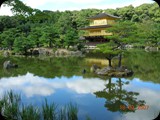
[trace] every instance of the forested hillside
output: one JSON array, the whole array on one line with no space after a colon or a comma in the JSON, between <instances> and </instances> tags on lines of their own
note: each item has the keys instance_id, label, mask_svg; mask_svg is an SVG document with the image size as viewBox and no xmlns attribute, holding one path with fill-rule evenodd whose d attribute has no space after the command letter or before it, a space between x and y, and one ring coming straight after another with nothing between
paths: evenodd
<instances>
[{"instance_id":1,"label":"forested hillside","mask_svg":"<svg viewBox=\"0 0 160 120\"><path fill-rule=\"evenodd\" d=\"M28 49L32 48L41 47L62 48L70 46L77 45L81 46L81 41L80 43L79 37L84 33L78 29L89 24L88 17L95 15L104 11L107 13L121 17L120 22L128 21L133 23L137 28L136 37L140 36L139 40L140 39L144 39L141 41L136 40L135 42L142 44L146 43L146 39L155 45L159 44L160 38L159 34L160 32L160 9L157 3L149 4L144 4L140 6L134 8L132 5L121 8L113 9L104 9L106 10L98 9L83 9L79 11L66 11L62 12L58 11L51 11L47 10L41 11L37 9L32 9L31 7L27 6L18 0L10 0L4 3L4 5L12 6L12 11L15 16L0 16L0 48L10 49L16 51L14 52L26 53ZM142 33L140 34L138 36L138 33Z\"/></svg>"}]
</instances>

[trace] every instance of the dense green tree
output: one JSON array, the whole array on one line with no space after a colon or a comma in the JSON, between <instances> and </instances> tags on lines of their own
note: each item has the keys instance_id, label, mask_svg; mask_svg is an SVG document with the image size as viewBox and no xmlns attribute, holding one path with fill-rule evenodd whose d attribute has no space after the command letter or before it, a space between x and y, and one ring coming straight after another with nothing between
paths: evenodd
<instances>
[{"instance_id":1,"label":"dense green tree","mask_svg":"<svg viewBox=\"0 0 160 120\"><path fill-rule=\"evenodd\" d=\"M107 31L112 33L112 36L106 36L110 41L104 44L96 46L100 49L96 50L97 52L101 52L107 55L106 56L106 57L109 62L109 65L111 68L112 64L111 66L111 61L114 57L118 55L119 56L119 60L118 67L121 67L121 63L122 53L124 49L126 44L134 42L135 39L136 29L137 31L136 26L134 23L125 21L126 22L120 22L116 24L109 28L107 28Z\"/></svg>"},{"instance_id":2,"label":"dense green tree","mask_svg":"<svg viewBox=\"0 0 160 120\"><path fill-rule=\"evenodd\" d=\"M160 31L160 24L156 23L155 22L152 26L150 34L149 41L153 46L157 46L160 42L160 33L159 35Z\"/></svg>"},{"instance_id":3,"label":"dense green tree","mask_svg":"<svg viewBox=\"0 0 160 120\"><path fill-rule=\"evenodd\" d=\"M15 17L5 16L0 16L0 32L6 29L13 28L14 28L18 25L18 21Z\"/></svg>"},{"instance_id":4,"label":"dense green tree","mask_svg":"<svg viewBox=\"0 0 160 120\"><path fill-rule=\"evenodd\" d=\"M25 54L27 54L29 49L33 48L34 46L35 45L33 40L31 39L28 38L30 37L26 37L25 34L21 34L21 36L17 37L16 38L14 42L14 43L13 47L15 52L23 54L27 55Z\"/></svg>"},{"instance_id":5,"label":"dense green tree","mask_svg":"<svg viewBox=\"0 0 160 120\"><path fill-rule=\"evenodd\" d=\"M51 24L55 24L58 20L59 18L62 14L63 13L57 10L58 11L53 11L45 10L42 12L48 16L47 22Z\"/></svg>"},{"instance_id":6,"label":"dense green tree","mask_svg":"<svg viewBox=\"0 0 160 120\"><path fill-rule=\"evenodd\" d=\"M34 9L34 15L28 17L29 21L33 23L46 23L51 19L49 15L44 12L41 11L37 9Z\"/></svg>"},{"instance_id":7,"label":"dense green tree","mask_svg":"<svg viewBox=\"0 0 160 120\"><path fill-rule=\"evenodd\" d=\"M55 26L58 28L59 28L58 31L59 35L59 39L57 39L56 43L61 44L61 46L65 47L69 48L67 47L75 45L78 41L77 42L78 36L77 25L74 19L73 20L73 15L70 11L66 11L59 17L58 21Z\"/></svg>"},{"instance_id":8,"label":"dense green tree","mask_svg":"<svg viewBox=\"0 0 160 120\"><path fill-rule=\"evenodd\" d=\"M136 14L135 13L132 17L131 21L134 22L139 22L140 20L138 19L140 19L138 15Z\"/></svg>"},{"instance_id":9,"label":"dense green tree","mask_svg":"<svg viewBox=\"0 0 160 120\"><path fill-rule=\"evenodd\" d=\"M117 48L117 44L113 41L111 41L109 42L104 44L100 44L96 46L99 48L95 50L95 52L99 52L104 54L109 63L109 67L112 67L112 59L116 56L122 51L118 49L115 48Z\"/></svg>"},{"instance_id":10,"label":"dense green tree","mask_svg":"<svg viewBox=\"0 0 160 120\"><path fill-rule=\"evenodd\" d=\"M118 22L111 27L106 29L108 30L107 31L112 33L112 36L108 36L107 38L115 40L117 44L119 44L120 47L123 47L123 45L131 43L135 41L135 36L136 38L135 34L137 33L137 28L135 23L129 21L125 21L123 22Z\"/></svg>"},{"instance_id":11,"label":"dense green tree","mask_svg":"<svg viewBox=\"0 0 160 120\"><path fill-rule=\"evenodd\" d=\"M31 28L31 31L28 37L29 37L29 39L33 40L34 44L35 42L36 47L39 47L43 46L43 41L40 40L42 39L40 39L42 35L42 28L40 27L34 27L36 28Z\"/></svg>"},{"instance_id":12,"label":"dense green tree","mask_svg":"<svg viewBox=\"0 0 160 120\"><path fill-rule=\"evenodd\" d=\"M117 13L121 18L122 16L123 20L131 20L133 15L134 15L134 8L131 4L130 6L128 6L121 8L117 8Z\"/></svg>"},{"instance_id":13,"label":"dense green tree","mask_svg":"<svg viewBox=\"0 0 160 120\"><path fill-rule=\"evenodd\" d=\"M116 15L117 17L116 10L114 9L106 9L105 12L112 15Z\"/></svg>"},{"instance_id":14,"label":"dense green tree","mask_svg":"<svg viewBox=\"0 0 160 120\"><path fill-rule=\"evenodd\" d=\"M42 41L44 42L42 43L46 43L47 46L52 47L54 46L52 45L56 45L56 39L59 38L58 31L56 27L52 25L50 26L43 26L42 31L42 35L40 39Z\"/></svg>"},{"instance_id":15,"label":"dense green tree","mask_svg":"<svg viewBox=\"0 0 160 120\"><path fill-rule=\"evenodd\" d=\"M5 31L1 34L0 35L0 39L2 43L2 46L5 48L7 48L11 50L13 46L15 38L19 35L17 32L18 30L15 28L11 28L13 29L9 29Z\"/></svg>"},{"instance_id":16,"label":"dense green tree","mask_svg":"<svg viewBox=\"0 0 160 120\"><path fill-rule=\"evenodd\" d=\"M138 27L138 32L137 32L139 40L138 43L139 43L151 46L158 46L158 44L160 41L160 33L159 35L160 31L160 24L158 23L157 23L150 21L145 21L142 23L137 25Z\"/></svg>"},{"instance_id":17,"label":"dense green tree","mask_svg":"<svg viewBox=\"0 0 160 120\"><path fill-rule=\"evenodd\" d=\"M31 30L31 23L27 22L29 23L23 24L18 26L17 28L17 30L18 28L21 33L26 35L27 36L30 34Z\"/></svg>"},{"instance_id":18,"label":"dense green tree","mask_svg":"<svg viewBox=\"0 0 160 120\"><path fill-rule=\"evenodd\" d=\"M62 34L66 34L68 28L69 29L70 29L72 24L71 25L72 21L71 23L72 20L72 16L71 18L72 14L70 11L65 11L59 18L56 24L56 27L59 28L59 33Z\"/></svg>"},{"instance_id":19,"label":"dense green tree","mask_svg":"<svg viewBox=\"0 0 160 120\"><path fill-rule=\"evenodd\" d=\"M158 4L155 2L151 4L143 4L139 6L135 7L131 6L131 5L120 8L118 8L115 10L110 9L106 9L105 11L110 13L114 15L120 16L123 19L121 19L122 21L127 20L132 20L134 22L141 22L145 20L151 20L155 22L160 22L160 13Z\"/></svg>"},{"instance_id":20,"label":"dense green tree","mask_svg":"<svg viewBox=\"0 0 160 120\"><path fill-rule=\"evenodd\" d=\"M65 47L66 45L68 49L70 47L68 46L73 46L77 44L78 42L78 37L77 33L74 29L70 29L66 31L68 32L65 34L64 41Z\"/></svg>"}]
</instances>

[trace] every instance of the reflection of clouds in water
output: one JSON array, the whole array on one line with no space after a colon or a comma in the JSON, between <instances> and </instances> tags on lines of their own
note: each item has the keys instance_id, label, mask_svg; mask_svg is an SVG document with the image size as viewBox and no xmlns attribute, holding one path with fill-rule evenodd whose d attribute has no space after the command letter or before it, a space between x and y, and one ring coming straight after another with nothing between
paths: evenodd
<instances>
[{"instance_id":1,"label":"reflection of clouds in water","mask_svg":"<svg viewBox=\"0 0 160 120\"><path fill-rule=\"evenodd\" d=\"M104 83L105 85L105 81L98 79L85 79L81 77L77 77L73 76L72 78L67 78L63 77L61 78L57 78L49 79L37 76L32 75L34 74L28 73L26 75L14 77L6 78L1 78L0 81L0 93L2 94L4 91L12 89L13 90L18 90L24 92L27 97L32 97L30 96L37 95L48 96L56 92L56 89L63 88L63 89L67 88L71 90L80 94L92 93L98 91L103 90L104 87L105 89Z\"/></svg>"},{"instance_id":2,"label":"reflection of clouds in water","mask_svg":"<svg viewBox=\"0 0 160 120\"><path fill-rule=\"evenodd\" d=\"M42 86L44 87L36 86L30 86L22 88L22 90L26 95L26 96L30 97L34 95L39 95L46 96L50 95L54 93L54 90L50 87Z\"/></svg>"},{"instance_id":3,"label":"reflection of clouds in water","mask_svg":"<svg viewBox=\"0 0 160 120\"><path fill-rule=\"evenodd\" d=\"M76 92L80 94L82 93L86 94L84 93L88 94L86 93L92 93L103 90L105 88L104 84L106 83L104 81L97 79L90 80L84 79L86 80L81 80L71 81L67 83L67 88L69 88Z\"/></svg>"},{"instance_id":4,"label":"reflection of clouds in water","mask_svg":"<svg viewBox=\"0 0 160 120\"><path fill-rule=\"evenodd\" d=\"M62 77L60 78L56 77L51 79L37 76L35 76L31 73L27 73L26 75L14 77L6 78L1 78L0 81L0 95L2 95L4 91L12 89L14 90L18 90L24 93L27 97L31 97L35 95L48 96L55 93L58 89L68 89L79 94L91 94L97 91L101 91L105 88L105 84L109 82L108 81L104 81L98 78L95 78L89 79L78 76L74 76L70 78ZM124 114L120 117L120 116L114 120L150 120L154 118L158 114L160 106L160 98L159 94L160 90L160 86L159 84L157 85L152 83L144 82L138 79L133 79L128 85L124 85L122 88L128 90L126 91L131 91L138 92L139 94L138 99L146 101L146 105L149 105L149 110L138 110L134 113L130 113ZM118 79L112 79L112 82L114 82ZM123 79L122 79L122 80L126 81Z\"/></svg>"},{"instance_id":5,"label":"reflection of clouds in water","mask_svg":"<svg viewBox=\"0 0 160 120\"><path fill-rule=\"evenodd\" d=\"M159 96L160 89L158 89L157 91L158 86L152 83L142 83L144 82L138 79L135 79L134 82L135 83L131 82L130 82L129 86L126 86L125 89L128 88L129 88L134 91L137 91L139 94L138 99L145 100L147 106L148 105L149 105L149 109L147 110L136 110L136 112L134 113L128 113L124 115L123 114L123 119L126 120L151 120L155 118L158 114L160 111L160 94ZM119 118L115 119L118 120L122 120ZM159 87L160 88L160 85L158 85Z\"/></svg>"}]
</instances>

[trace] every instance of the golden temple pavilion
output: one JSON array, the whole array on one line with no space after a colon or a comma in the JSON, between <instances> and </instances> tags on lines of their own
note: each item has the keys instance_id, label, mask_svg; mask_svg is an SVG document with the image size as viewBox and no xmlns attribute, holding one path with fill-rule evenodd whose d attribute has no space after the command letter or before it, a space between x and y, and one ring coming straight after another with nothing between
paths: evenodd
<instances>
[{"instance_id":1,"label":"golden temple pavilion","mask_svg":"<svg viewBox=\"0 0 160 120\"><path fill-rule=\"evenodd\" d=\"M114 23L115 25L115 20L120 19L120 17L115 16L105 13L101 13L99 14L88 18L90 22L90 25L80 29L85 31L85 35L84 33L83 37L86 38L84 39L88 41L87 44L95 45L99 43L105 42L107 41L104 36L108 36L113 34L109 32L107 32L107 28L111 27Z\"/></svg>"}]
</instances>

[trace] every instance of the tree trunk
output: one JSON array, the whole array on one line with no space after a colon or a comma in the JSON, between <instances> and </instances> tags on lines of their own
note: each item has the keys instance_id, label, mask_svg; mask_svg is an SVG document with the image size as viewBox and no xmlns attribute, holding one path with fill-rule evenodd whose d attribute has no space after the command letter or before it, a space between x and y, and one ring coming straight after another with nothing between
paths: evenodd
<instances>
[{"instance_id":1,"label":"tree trunk","mask_svg":"<svg viewBox=\"0 0 160 120\"><path fill-rule=\"evenodd\" d=\"M119 58L118 67L121 67L121 64L122 56L123 55L119 54Z\"/></svg>"},{"instance_id":2,"label":"tree trunk","mask_svg":"<svg viewBox=\"0 0 160 120\"><path fill-rule=\"evenodd\" d=\"M109 65L109 67L112 67L111 63L111 59L108 59Z\"/></svg>"},{"instance_id":3,"label":"tree trunk","mask_svg":"<svg viewBox=\"0 0 160 120\"><path fill-rule=\"evenodd\" d=\"M112 63L111 63L113 56L111 55L109 55L106 57L109 63L109 67L112 67Z\"/></svg>"},{"instance_id":4,"label":"tree trunk","mask_svg":"<svg viewBox=\"0 0 160 120\"><path fill-rule=\"evenodd\" d=\"M52 45L52 41L50 39L49 43L49 47L52 48L53 46Z\"/></svg>"}]
</instances>

